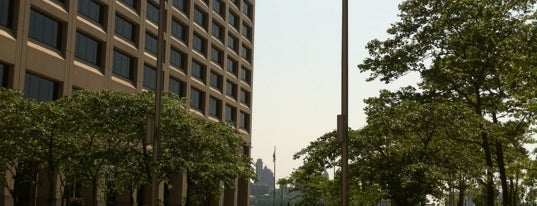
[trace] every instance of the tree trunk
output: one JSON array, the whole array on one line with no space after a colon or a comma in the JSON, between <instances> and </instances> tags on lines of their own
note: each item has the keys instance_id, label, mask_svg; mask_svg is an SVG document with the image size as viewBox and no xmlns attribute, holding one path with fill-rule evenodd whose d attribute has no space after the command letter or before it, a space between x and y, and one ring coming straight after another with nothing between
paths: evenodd
<instances>
[{"instance_id":1,"label":"tree trunk","mask_svg":"<svg viewBox=\"0 0 537 206\"><path fill-rule=\"evenodd\" d=\"M501 183L502 193L502 200L503 206L511 206L511 201L509 194L509 187L507 181L505 166L505 164L503 156L503 148L502 143L498 140L495 141L496 145L496 160L498 164L499 171Z\"/></svg>"},{"instance_id":2,"label":"tree trunk","mask_svg":"<svg viewBox=\"0 0 537 206\"><path fill-rule=\"evenodd\" d=\"M459 193L459 197L457 205L459 206L463 206L464 204L465 193L466 187L466 182L465 184L464 180L460 180L459 183L459 188L458 186Z\"/></svg>"},{"instance_id":3,"label":"tree trunk","mask_svg":"<svg viewBox=\"0 0 537 206\"><path fill-rule=\"evenodd\" d=\"M92 204L93 206L97 206L98 201L97 200L97 178L93 178L92 183Z\"/></svg>"},{"instance_id":4,"label":"tree trunk","mask_svg":"<svg viewBox=\"0 0 537 206\"><path fill-rule=\"evenodd\" d=\"M493 165L492 156L489 143L488 137L486 132L482 131L481 133L482 139L482 146L484 150L486 162L486 170L487 168L486 175L486 181L485 185L487 193L485 202L487 206L494 206L495 204L494 200L495 200L494 190L493 171Z\"/></svg>"}]
</instances>

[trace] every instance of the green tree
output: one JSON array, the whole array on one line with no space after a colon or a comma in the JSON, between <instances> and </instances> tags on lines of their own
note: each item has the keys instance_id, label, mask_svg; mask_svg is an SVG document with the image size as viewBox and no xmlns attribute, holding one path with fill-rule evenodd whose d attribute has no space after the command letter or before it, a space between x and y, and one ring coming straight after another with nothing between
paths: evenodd
<instances>
[{"instance_id":1,"label":"green tree","mask_svg":"<svg viewBox=\"0 0 537 206\"><path fill-rule=\"evenodd\" d=\"M480 117L475 115L463 105L452 103L433 102L434 98L422 94L418 94L412 89L407 88L395 93L384 91L377 98L370 98L366 100L367 126L361 130L364 141L362 145L362 152L358 157L362 160L360 166L364 168L361 174L377 183L392 201L395 205L416 205L425 202L426 195L432 195L438 198L442 196L446 183L453 181L455 174L470 176L460 172L475 169L473 156L480 150L476 145L469 145L461 146L461 139L471 143L473 137L477 136L479 130L471 128L478 128ZM468 158L459 158L463 156Z\"/></svg>"},{"instance_id":2,"label":"green tree","mask_svg":"<svg viewBox=\"0 0 537 206\"><path fill-rule=\"evenodd\" d=\"M508 187L504 151L506 142L501 138L496 138L486 126L490 124L500 125L510 119L533 123L535 110L528 110L535 106L535 82L537 78L536 59L536 34L534 18L535 8L535 0L503 1L502 0L480 1L465 0L461 1L419 0L406 0L400 6L400 20L394 24L386 31L392 36L385 41L373 40L368 45L370 56L359 67L361 71L372 72L369 80L378 79L388 83L410 72L418 72L421 76L420 89L441 94L448 101L462 102L476 114L482 116L480 143L486 164L486 173L487 205L494 205L494 189L493 174L495 170L499 172L501 181L503 205L511 205Z\"/></svg>"},{"instance_id":3,"label":"green tree","mask_svg":"<svg viewBox=\"0 0 537 206\"><path fill-rule=\"evenodd\" d=\"M152 106L149 98L143 99L136 95L106 91L97 92L77 91L74 95L61 99L59 103L64 111L63 121L68 134L76 138L77 146L72 148L74 162L67 173L72 175L71 178L82 184L89 183L92 189L92 204L97 205L97 188L105 186L105 177L111 175L115 177L115 183L122 182L123 178L129 178L125 182L136 184L147 182L149 166L140 164L148 162L150 158L146 151L146 147L142 147L145 136L147 118L151 116ZM146 172L136 172L134 170Z\"/></svg>"},{"instance_id":4,"label":"green tree","mask_svg":"<svg viewBox=\"0 0 537 206\"><path fill-rule=\"evenodd\" d=\"M31 136L31 132L34 125L30 111L37 108L35 102L24 100L21 92L0 88L0 116L2 116L2 121L0 121L0 137L3 139L0 142L0 174L3 178L2 183L12 196L15 205L19 205L23 198L28 198L23 196L21 188L16 185L27 185L33 183L33 174L24 175L20 173L21 169L24 165L20 162L28 161L33 158L29 151L32 149L26 142ZM6 179L6 172L15 179L15 184L11 186L10 180Z\"/></svg>"}]
</instances>

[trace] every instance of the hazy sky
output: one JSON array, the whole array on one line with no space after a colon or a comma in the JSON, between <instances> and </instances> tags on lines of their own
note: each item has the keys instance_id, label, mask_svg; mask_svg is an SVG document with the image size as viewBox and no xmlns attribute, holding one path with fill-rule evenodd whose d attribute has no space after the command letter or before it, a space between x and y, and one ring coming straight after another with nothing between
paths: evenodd
<instances>
[{"instance_id":1,"label":"hazy sky","mask_svg":"<svg viewBox=\"0 0 537 206\"><path fill-rule=\"evenodd\" d=\"M252 137L252 159L262 158L271 170L273 166L272 160L273 146L277 146L277 178L287 177L294 169L301 165L302 160L292 160L293 154L305 147L312 141L324 134L336 129L336 117L341 111L340 65L341 59L341 0L256 0L255 31L254 82ZM360 73L357 67L367 55L366 43L373 38L386 39L386 29L397 20L399 0L349 0L349 126L356 129L364 126L365 120L363 98L377 96L380 89L404 86L413 80L399 81L399 85L385 85L380 82L365 82L367 74Z\"/></svg>"}]
</instances>

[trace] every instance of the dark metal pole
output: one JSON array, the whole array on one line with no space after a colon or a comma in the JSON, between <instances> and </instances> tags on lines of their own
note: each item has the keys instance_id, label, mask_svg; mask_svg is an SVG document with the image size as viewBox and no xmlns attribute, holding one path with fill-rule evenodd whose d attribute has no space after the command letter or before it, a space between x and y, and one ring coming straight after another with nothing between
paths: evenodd
<instances>
[{"instance_id":1,"label":"dark metal pole","mask_svg":"<svg viewBox=\"0 0 537 206\"><path fill-rule=\"evenodd\" d=\"M342 115L341 120L342 124L339 131L341 139L342 153L341 163L342 171L341 181L342 185L342 199L341 206L348 206L349 202L349 198L348 193L349 189L348 166L348 0L342 0L342 57L341 61L342 85L342 100L341 104Z\"/></svg>"},{"instance_id":2,"label":"dark metal pole","mask_svg":"<svg viewBox=\"0 0 537 206\"><path fill-rule=\"evenodd\" d=\"M273 175L274 173L273 182L273 206L276 206L276 146L274 146L273 161L274 167L274 171Z\"/></svg>"},{"instance_id":3,"label":"dark metal pole","mask_svg":"<svg viewBox=\"0 0 537 206\"><path fill-rule=\"evenodd\" d=\"M160 140L160 133L161 111L161 102L163 86L164 68L164 59L166 50L165 46L166 44L164 36L165 31L167 24L166 0L159 0L159 8L160 14L159 19L157 53L157 66L156 70L157 76L156 82L155 103L155 118L154 122L153 151L153 165L157 165L159 158L159 153L161 141ZM151 206L158 206L159 190L159 174L156 168L152 168L151 185L151 189L152 193L151 198Z\"/></svg>"}]
</instances>

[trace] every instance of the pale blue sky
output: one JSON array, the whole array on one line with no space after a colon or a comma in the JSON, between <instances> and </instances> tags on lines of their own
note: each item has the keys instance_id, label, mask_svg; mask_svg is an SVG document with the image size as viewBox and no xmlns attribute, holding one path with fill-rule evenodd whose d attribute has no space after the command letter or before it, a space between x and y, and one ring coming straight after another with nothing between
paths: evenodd
<instances>
[{"instance_id":1,"label":"pale blue sky","mask_svg":"<svg viewBox=\"0 0 537 206\"><path fill-rule=\"evenodd\" d=\"M254 79L252 138L252 159L262 158L269 167L273 168L272 159L273 147L277 145L277 178L287 177L294 169L303 162L292 160L292 155L323 134L336 129L336 117L341 111L340 81L341 43L341 0L256 0L255 28ZM363 99L377 95L379 90L385 88L398 88L416 80L399 81L398 85L385 85L379 82L365 82L367 74L361 74L356 67L368 55L364 45L373 38L386 39L386 29L397 20L397 7L401 0L371 0L365 1L349 0L349 126L356 129L364 126L365 120Z\"/></svg>"}]
</instances>

